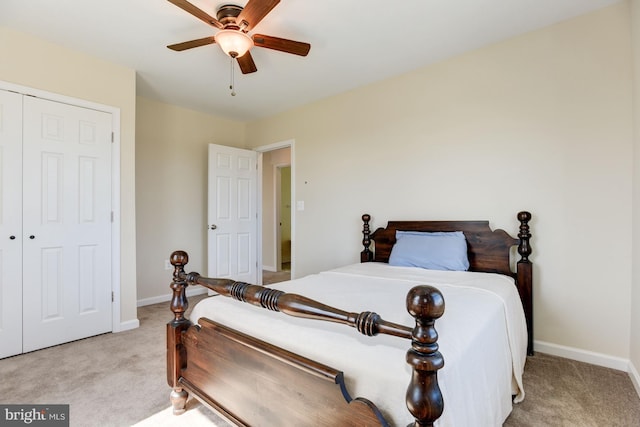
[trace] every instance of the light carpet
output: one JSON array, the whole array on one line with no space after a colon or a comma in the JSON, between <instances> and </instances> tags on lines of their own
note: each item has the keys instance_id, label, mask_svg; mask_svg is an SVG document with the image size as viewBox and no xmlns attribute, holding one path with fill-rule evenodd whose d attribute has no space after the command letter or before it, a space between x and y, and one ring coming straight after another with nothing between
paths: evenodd
<instances>
[{"instance_id":1,"label":"light carpet","mask_svg":"<svg viewBox=\"0 0 640 427\"><path fill-rule=\"evenodd\" d=\"M173 415L171 407L159 412L148 418L134 425L134 427L181 427L185 426L194 427L228 427L229 424L215 415L212 411L193 399L190 399L187 405L187 411L179 416Z\"/></svg>"}]
</instances>

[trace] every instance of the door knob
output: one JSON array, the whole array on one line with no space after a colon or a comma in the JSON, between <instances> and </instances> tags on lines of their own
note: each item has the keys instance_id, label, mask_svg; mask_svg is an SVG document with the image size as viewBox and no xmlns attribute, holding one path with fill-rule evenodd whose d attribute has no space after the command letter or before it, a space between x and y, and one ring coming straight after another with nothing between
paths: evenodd
<instances>
[{"instance_id":1,"label":"door knob","mask_svg":"<svg viewBox=\"0 0 640 427\"><path fill-rule=\"evenodd\" d=\"M15 240L16 236L15 238L15 235L11 235L9 238L12 240Z\"/></svg>"},{"instance_id":2,"label":"door knob","mask_svg":"<svg viewBox=\"0 0 640 427\"><path fill-rule=\"evenodd\" d=\"M35 236L34 235L30 235L29 238L29 239L33 239L31 240L35 239Z\"/></svg>"},{"instance_id":3,"label":"door knob","mask_svg":"<svg viewBox=\"0 0 640 427\"><path fill-rule=\"evenodd\" d=\"M211 231L212 230L213 230L217 229L217 225L213 224L210 226Z\"/></svg>"}]
</instances>

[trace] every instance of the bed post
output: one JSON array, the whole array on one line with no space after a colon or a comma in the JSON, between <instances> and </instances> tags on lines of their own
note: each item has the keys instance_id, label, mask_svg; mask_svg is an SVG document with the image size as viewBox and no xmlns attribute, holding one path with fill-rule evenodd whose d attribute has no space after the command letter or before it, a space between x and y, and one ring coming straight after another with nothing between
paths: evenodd
<instances>
[{"instance_id":1,"label":"bed post","mask_svg":"<svg viewBox=\"0 0 640 427\"><path fill-rule=\"evenodd\" d=\"M411 347L406 356L407 363L412 367L412 378L406 394L406 401L408 409L415 418L415 422L407 427L430 427L442 414L444 407L443 397L438 384L437 371L444 366L444 360L438 349L437 339L438 335L434 327L435 320L441 317L444 312L445 304L443 296L436 288L429 286L418 286L410 289L406 300L408 312L416 319L416 325L412 332L412 342Z\"/></svg>"},{"instance_id":2,"label":"bed post","mask_svg":"<svg viewBox=\"0 0 640 427\"><path fill-rule=\"evenodd\" d=\"M520 240L518 247L518 252L521 257L517 264L517 279L519 290L521 297L527 325L528 336L527 355L534 355L533 344L533 315L532 272L532 264L528 258L532 251L530 244L531 237L529 223L531 219L531 212L523 211L518 213L517 217L520 223L518 237Z\"/></svg>"},{"instance_id":3,"label":"bed post","mask_svg":"<svg viewBox=\"0 0 640 427\"><path fill-rule=\"evenodd\" d=\"M371 242L370 235L370 229L369 222L371 218L369 214L363 214L361 218L363 222L363 232L362 230L363 238L362 243L365 249L361 253L361 263L373 261L373 253L370 249Z\"/></svg>"},{"instance_id":4,"label":"bed post","mask_svg":"<svg viewBox=\"0 0 640 427\"><path fill-rule=\"evenodd\" d=\"M188 302L186 296L186 288L189 284L180 276L184 277L184 267L188 262L188 256L186 252L182 251L176 251L171 254L170 261L174 267L173 280L170 286L173 292L170 308L174 315L174 319L167 324L167 380L172 389L170 396L174 414L181 414L185 411L188 394L179 383L179 379L181 375L181 371L185 364L186 360L185 350L182 341L182 332L188 328L192 323L183 316L188 306Z\"/></svg>"}]
</instances>

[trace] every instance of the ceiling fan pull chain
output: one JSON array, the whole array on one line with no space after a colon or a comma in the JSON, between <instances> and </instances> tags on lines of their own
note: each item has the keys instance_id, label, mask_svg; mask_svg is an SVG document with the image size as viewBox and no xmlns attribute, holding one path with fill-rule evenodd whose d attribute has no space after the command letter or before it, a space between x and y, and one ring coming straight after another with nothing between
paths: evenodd
<instances>
[{"instance_id":1,"label":"ceiling fan pull chain","mask_svg":"<svg viewBox=\"0 0 640 427\"><path fill-rule=\"evenodd\" d=\"M234 59L233 57L230 57L230 85L229 87L231 91L231 96L236 96L236 93L234 89L234 69L233 65Z\"/></svg>"}]
</instances>

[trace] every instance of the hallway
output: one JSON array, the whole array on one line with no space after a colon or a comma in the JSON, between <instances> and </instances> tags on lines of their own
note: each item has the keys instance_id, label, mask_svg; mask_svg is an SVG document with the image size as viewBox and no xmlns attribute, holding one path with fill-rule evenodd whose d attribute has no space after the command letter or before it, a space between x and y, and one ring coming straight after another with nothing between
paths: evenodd
<instances>
[{"instance_id":1,"label":"hallway","mask_svg":"<svg viewBox=\"0 0 640 427\"><path fill-rule=\"evenodd\" d=\"M269 285L271 284L285 281L290 280L291 277L290 270L284 270L277 272L263 270L263 285Z\"/></svg>"}]
</instances>

